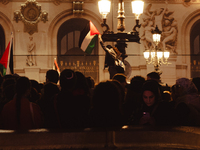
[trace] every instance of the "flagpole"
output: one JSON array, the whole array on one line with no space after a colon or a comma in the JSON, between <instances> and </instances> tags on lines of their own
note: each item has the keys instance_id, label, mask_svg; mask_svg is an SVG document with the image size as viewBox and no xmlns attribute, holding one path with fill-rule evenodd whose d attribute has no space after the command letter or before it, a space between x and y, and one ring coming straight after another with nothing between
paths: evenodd
<instances>
[{"instance_id":1,"label":"flagpole","mask_svg":"<svg viewBox=\"0 0 200 150\"><path fill-rule=\"evenodd\" d=\"M60 70L56 60L56 58L54 58L54 64L56 65L53 66L54 70L57 68L57 70L60 76ZM55 69L55 67L56 67L56 68Z\"/></svg>"}]
</instances>

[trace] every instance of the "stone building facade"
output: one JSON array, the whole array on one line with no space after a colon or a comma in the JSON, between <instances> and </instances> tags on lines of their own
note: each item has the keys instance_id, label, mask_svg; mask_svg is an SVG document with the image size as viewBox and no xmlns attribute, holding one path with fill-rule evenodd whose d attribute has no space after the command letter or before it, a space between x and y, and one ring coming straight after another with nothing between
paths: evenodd
<instances>
[{"instance_id":1,"label":"stone building facade","mask_svg":"<svg viewBox=\"0 0 200 150\"><path fill-rule=\"evenodd\" d=\"M87 21L91 20L101 34L103 30L101 26L102 19L98 9L98 0L36 0L29 0L25 1L19 0L2 0L0 3L0 49L0 53L1 57L10 39L11 31L13 34L14 72L20 75L24 75L41 82L45 82L45 74L48 69L52 69L54 64L55 57L61 70L68 68L84 73L87 76L92 76L96 83L109 79L109 71L104 67L105 53L98 41L91 55L85 54L78 46L79 36ZM131 42L127 43L126 52L128 56L125 60L127 69L127 75L128 79L136 75L140 75L146 77L146 74L154 70L152 63L147 65L142 53L146 48L151 48L151 43L148 39L147 27L151 21L153 27L158 26L163 33L161 42L162 46L166 48L171 52L169 60L170 65L161 65L160 69L162 72L161 78L163 82L173 85L176 79L182 77L192 78L200 75L200 28L200 0L193 0L145 0L144 12L140 17L141 29L140 27L141 44ZM124 0L125 12L125 31L130 32L135 24L135 19L131 9L130 0ZM117 15L118 1L112 0L111 12L108 14L107 23L112 31L117 32ZM109 44L114 45L111 41Z\"/></svg>"}]
</instances>

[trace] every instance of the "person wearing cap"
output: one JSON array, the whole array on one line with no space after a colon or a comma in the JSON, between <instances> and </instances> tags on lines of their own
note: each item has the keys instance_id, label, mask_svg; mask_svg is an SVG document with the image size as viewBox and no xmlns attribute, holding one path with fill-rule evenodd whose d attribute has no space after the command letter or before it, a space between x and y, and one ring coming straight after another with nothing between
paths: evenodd
<instances>
[{"instance_id":1,"label":"person wearing cap","mask_svg":"<svg viewBox=\"0 0 200 150\"><path fill-rule=\"evenodd\" d=\"M119 81L122 86L124 89L125 91L127 83L127 79L126 75L125 75L122 73L118 73L114 75L112 79L115 80Z\"/></svg>"}]
</instances>

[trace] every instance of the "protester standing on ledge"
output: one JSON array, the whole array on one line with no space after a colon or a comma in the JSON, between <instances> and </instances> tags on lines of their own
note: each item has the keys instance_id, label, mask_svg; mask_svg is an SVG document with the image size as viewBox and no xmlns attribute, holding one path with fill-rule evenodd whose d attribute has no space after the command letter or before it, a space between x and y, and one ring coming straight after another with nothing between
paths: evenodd
<instances>
[{"instance_id":1,"label":"protester standing on ledge","mask_svg":"<svg viewBox=\"0 0 200 150\"><path fill-rule=\"evenodd\" d=\"M99 35L100 43L103 49L106 53L105 60L105 66L103 67L107 68L108 66L108 70L110 74L110 79L112 79L115 74L118 73L124 73L125 71L125 66L123 60L124 54L121 53L117 48L118 47L114 47L110 45L105 46L103 41Z\"/></svg>"}]
</instances>

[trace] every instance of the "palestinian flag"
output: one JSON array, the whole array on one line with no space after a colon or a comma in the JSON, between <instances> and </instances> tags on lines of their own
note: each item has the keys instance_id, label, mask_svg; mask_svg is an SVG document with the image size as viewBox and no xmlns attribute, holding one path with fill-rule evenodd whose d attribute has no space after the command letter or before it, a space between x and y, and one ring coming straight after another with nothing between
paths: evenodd
<instances>
[{"instance_id":1,"label":"palestinian flag","mask_svg":"<svg viewBox=\"0 0 200 150\"><path fill-rule=\"evenodd\" d=\"M96 27L94 25L90 20L85 27L81 32L80 35L79 44L79 48L80 48L85 52L89 54L91 54L95 46L95 44L98 39L98 34L100 34Z\"/></svg>"},{"instance_id":2,"label":"palestinian flag","mask_svg":"<svg viewBox=\"0 0 200 150\"><path fill-rule=\"evenodd\" d=\"M13 74L14 73L13 68L13 38L11 38L11 40L8 44L6 49L1 59L0 60L0 70L2 73L2 75L11 74Z\"/></svg>"}]
</instances>

